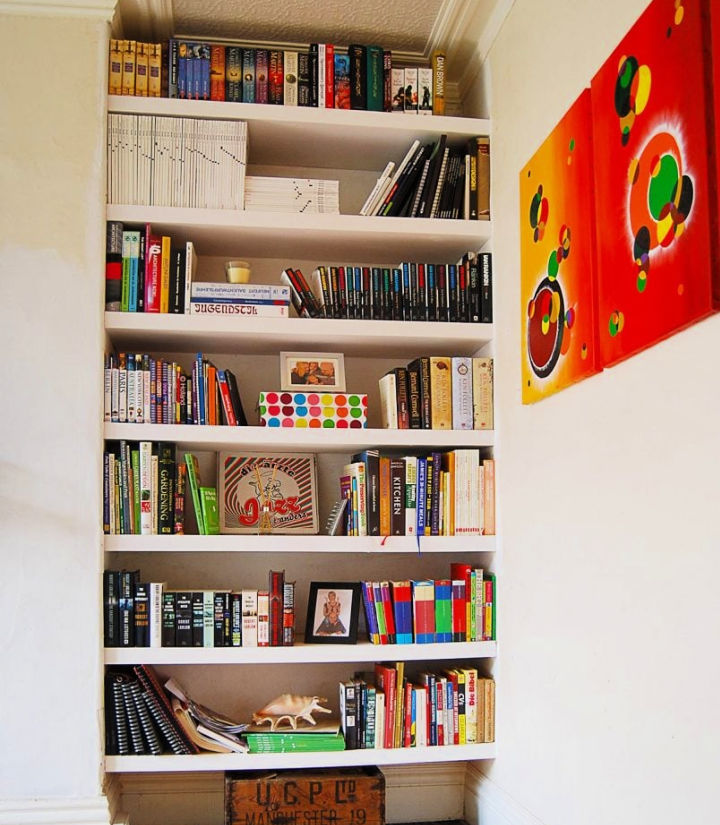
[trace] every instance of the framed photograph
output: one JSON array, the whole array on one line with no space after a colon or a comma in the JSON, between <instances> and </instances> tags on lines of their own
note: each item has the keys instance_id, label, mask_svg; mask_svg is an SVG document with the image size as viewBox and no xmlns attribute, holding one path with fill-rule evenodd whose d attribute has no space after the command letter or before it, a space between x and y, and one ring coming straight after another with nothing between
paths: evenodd
<instances>
[{"instance_id":1,"label":"framed photograph","mask_svg":"<svg viewBox=\"0 0 720 825\"><path fill-rule=\"evenodd\" d=\"M281 389L290 391L306 386L330 392L346 392L344 364L344 357L342 353L284 352L280 352Z\"/></svg>"},{"instance_id":2,"label":"framed photograph","mask_svg":"<svg viewBox=\"0 0 720 825\"><path fill-rule=\"evenodd\" d=\"M361 587L359 582L311 582L309 591L305 637L305 643L356 644L357 640L359 610L361 598Z\"/></svg>"},{"instance_id":3,"label":"framed photograph","mask_svg":"<svg viewBox=\"0 0 720 825\"><path fill-rule=\"evenodd\" d=\"M316 458L314 454L302 453L271 454L265 453L247 453L241 454L220 452L218 461L220 530L222 534L257 534L263 532L278 534L317 534L319 530L317 498Z\"/></svg>"}]
</instances>

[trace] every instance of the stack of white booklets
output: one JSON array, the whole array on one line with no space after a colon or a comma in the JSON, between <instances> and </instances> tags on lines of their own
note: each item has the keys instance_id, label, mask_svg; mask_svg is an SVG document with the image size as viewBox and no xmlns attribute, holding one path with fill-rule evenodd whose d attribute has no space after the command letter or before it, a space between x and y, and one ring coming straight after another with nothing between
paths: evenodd
<instances>
[{"instance_id":1,"label":"stack of white booklets","mask_svg":"<svg viewBox=\"0 0 720 825\"><path fill-rule=\"evenodd\" d=\"M221 120L113 113L108 114L107 168L108 172L107 198L109 204L130 204L137 205L242 210L244 202L247 155L247 125L244 121Z\"/></svg>"},{"instance_id":2,"label":"stack of white booklets","mask_svg":"<svg viewBox=\"0 0 720 825\"><path fill-rule=\"evenodd\" d=\"M267 284L210 282L194 282L191 288L190 315L222 316L289 317L290 292L289 287L281 285Z\"/></svg>"},{"instance_id":3,"label":"stack of white booklets","mask_svg":"<svg viewBox=\"0 0 720 825\"><path fill-rule=\"evenodd\" d=\"M251 176L247 176L245 183L245 210L272 212L282 212L339 214L339 182L335 180Z\"/></svg>"}]
</instances>

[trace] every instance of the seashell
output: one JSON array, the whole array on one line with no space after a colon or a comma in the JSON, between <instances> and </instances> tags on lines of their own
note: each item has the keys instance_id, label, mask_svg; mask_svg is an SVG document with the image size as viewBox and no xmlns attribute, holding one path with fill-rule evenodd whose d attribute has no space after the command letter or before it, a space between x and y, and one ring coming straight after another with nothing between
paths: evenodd
<instances>
[{"instance_id":1,"label":"seashell","mask_svg":"<svg viewBox=\"0 0 720 825\"><path fill-rule=\"evenodd\" d=\"M297 719L303 719L312 725L317 724L312 715L313 711L331 713L330 709L321 706L319 702L327 702L326 698L321 697L290 694L285 693L274 699L261 709L253 713L253 724L260 725L270 722L270 730L275 730L280 723L285 719L293 729L297 729Z\"/></svg>"}]
</instances>

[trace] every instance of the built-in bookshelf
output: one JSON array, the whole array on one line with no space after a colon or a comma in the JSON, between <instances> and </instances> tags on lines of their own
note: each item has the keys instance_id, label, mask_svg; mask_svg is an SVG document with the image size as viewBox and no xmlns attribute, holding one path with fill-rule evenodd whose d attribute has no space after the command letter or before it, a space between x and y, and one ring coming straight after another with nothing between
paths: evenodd
<instances>
[{"instance_id":1,"label":"built-in bookshelf","mask_svg":"<svg viewBox=\"0 0 720 825\"><path fill-rule=\"evenodd\" d=\"M304 215L124 205L108 206L107 219L140 225L148 223L182 241L192 239L198 255L200 280L221 280L221 261L241 257L252 262L254 280L276 284L287 261L307 268L334 259L370 264L411 259L457 259L470 250L490 249L490 221L360 217L358 208L388 159L400 159L413 139L432 140L442 133L457 144L491 131L487 120L228 103L109 96L109 112L244 120L248 123L249 171L282 175L314 170L341 181L341 215ZM104 440L173 442L177 450L198 452L204 477L214 484L218 451L312 452L321 456L318 485L320 524L338 496L336 468L356 452L370 448L412 451L474 447L490 458L496 441L492 430L381 430L378 413L369 416L367 428L352 430L273 429L253 425L258 390L278 389L277 355L282 351L331 351L345 354L348 391L368 393L372 407L379 407L377 380L388 368L421 355L493 355L493 324L289 318L209 319L179 315L105 312L107 345L116 351L153 351L167 356L202 351L233 362L251 427L105 423ZM391 536L386 538L313 535L105 535L106 568L142 568L151 581L168 581L171 587L222 587L232 576L262 584L270 567L285 569L298 584L296 628L304 627L304 603L310 581L357 581L363 578L413 578L446 576L450 559L492 569L497 536ZM106 666L146 663L180 679L198 701L244 718L279 693L323 694L336 703L338 681L379 661L401 660L418 672L425 666L450 667L468 663L490 676L497 641L399 645L318 645L299 642L288 648L107 648L103 656ZM105 769L111 773L162 773L313 766L388 765L450 762L494 758L495 743L465 745L363 750L313 754L106 756Z\"/></svg>"}]
</instances>

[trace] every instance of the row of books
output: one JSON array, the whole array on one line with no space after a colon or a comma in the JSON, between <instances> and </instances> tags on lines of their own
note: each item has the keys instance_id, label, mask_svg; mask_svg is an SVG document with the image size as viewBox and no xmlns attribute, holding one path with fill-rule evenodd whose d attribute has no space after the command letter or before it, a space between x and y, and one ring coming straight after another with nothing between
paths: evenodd
<instances>
[{"instance_id":1,"label":"row of books","mask_svg":"<svg viewBox=\"0 0 720 825\"><path fill-rule=\"evenodd\" d=\"M452 578L417 580L379 581L361 581L368 638L374 644L417 644L475 641L490 641L495 639L495 575L480 568L473 568L469 565L453 564L451 568Z\"/></svg>"},{"instance_id":2,"label":"row of books","mask_svg":"<svg viewBox=\"0 0 720 825\"><path fill-rule=\"evenodd\" d=\"M109 94L142 96L149 97L162 97L162 89L163 43L150 43L132 40L111 39L109 45L108 90Z\"/></svg>"},{"instance_id":3,"label":"row of books","mask_svg":"<svg viewBox=\"0 0 720 825\"><path fill-rule=\"evenodd\" d=\"M392 52L377 45L352 44L346 48L326 43L311 43L307 50L255 47L171 39L168 45L168 96L181 98L378 111L400 111L409 113L444 114L445 53L438 51L433 54L430 65L405 69L392 66Z\"/></svg>"},{"instance_id":4,"label":"row of books","mask_svg":"<svg viewBox=\"0 0 720 825\"><path fill-rule=\"evenodd\" d=\"M479 676L476 667L451 668L440 671L424 671L410 678L406 675L405 662L393 663L377 663L372 672L357 672L352 679L340 681L338 686L341 722L346 749L389 748L474 744L494 741L495 685L492 679Z\"/></svg>"},{"instance_id":5,"label":"row of books","mask_svg":"<svg viewBox=\"0 0 720 825\"><path fill-rule=\"evenodd\" d=\"M110 755L158 755L168 752L180 755L196 754L202 751L211 751L224 753L248 751L248 745L240 736L248 725L238 723L211 709L192 700L174 678L163 683L151 665L135 665L108 669L105 678L105 723L106 753Z\"/></svg>"},{"instance_id":6,"label":"row of books","mask_svg":"<svg viewBox=\"0 0 720 825\"><path fill-rule=\"evenodd\" d=\"M194 358L189 374L179 363L160 358L155 358L146 353L106 354L104 369L104 421L122 423L202 424L215 425L246 426L247 422L238 388L238 382L232 370L218 368L200 353Z\"/></svg>"},{"instance_id":7,"label":"row of books","mask_svg":"<svg viewBox=\"0 0 720 825\"><path fill-rule=\"evenodd\" d=\"M219 534L219 520L217 488L202 484L196 456L186 452L182 461L176 461L174 443L145 441L133 442L121 440L117 442L107 442L103 455L103 528L105 535L128 534L143 535L184 534L186 514L192 512L199 535ZM186 504L186 497L190 497L191 509Z\"/></svg>"},{"instance_id":8,"label":"row of books","mask_svg":"<svg viewBox=\"0 0 720 825\"><path fill-rule=\"evenodd\" d=\"M490 152L489 138L482 136L472 138L463 146L450 146L447 135L443 134L435 142L421 143L419 139L414 140L397 167L393 161L388 162L362 207L360 214L367 215L482 220L490 220L489 192Z\"/></svg>"},{"instance_id":9,"label":"row of books","mask_svg":"<svg viewBox=\"0 0 720 825\"><path fill-rule=\"evenodd\" d=\"M281 282L289 285L291 301L298 317L323 317L374 320L492 323L492 255L488 252L467 251L457 262L436 263L405 261L396 266L320 265L314 269L308 281L300 269L286 268L281 275Z\"/></svg>"},{"instance_id":10,"label":"row of books","mask_svg":"<svg viewBox=\"0 0 720 825\"><path fill-rule=\"evenodd\" d=\"M425 455L381 455L379 450L368 449L352 456L350 463L344 465L339 481L341 499L347 499L345 530L349 536L369 536L412 535L418 536L495 535L495 459L481 458L479 449L461 448L444 452L434 451Z\"/></svg>"},{"instance_id":11,"label":"row of books","mask_svg":"<svg viewBox=\"0 0 720 825\"><path fill-rule=\"evenodd\" d=\"M104 616L104 643L106 647L234 647L293 646L295 636L295 581L285 581L284 571L269 571L267 589L172 589L162 582L143 581L139 570L105 570L103 580Z\"/></svg>"},{"instance_id":12,"label":"row of books","mask_svg":"<svg viewBox=\"0 0 720 825\"><path fill-rule=\"evenodd\" d=\"M106 222L106 254L105 311L121 311L163 313L190 313L193 278L197 270L197 255L192 241L174 244L171 236L153 231L152 225L148 223L142 226L125 224L114 219Z\"/></svg>"},{"instance_id":13,"label":"row of books","mask_svg":"<svg viewBox=\"0 0 720 825\"><path fill-rule=\"evenodd\" d=\"M421 356L405 366L392 368L379 379L382 425L390 429L421 429L492 430L494 426L494 361L492 357L448 356Z\"/></svg>"},{"instance_id":14,"label":"row of books","mask_svg":"<svg viewBox=\"0 0 720 825\"><path fill-rule=\"evenodd\" d=\"M245 188L245 210L252 211L316 214L339 214L339 181L330 179L294 178L255 176L247 176Z\"/></svg>"},{"instance_id":15,"label":"row of books","mask_svg":"<svg viewBox=\"0 0 720 825\"><path fill-rule=\"evenodd\" d=\"M242 210L244 206L247 153L247 125L244 121L120 113L109 113L107 141L107 203L115 204Z\"/></svg>"}]
</instances>

